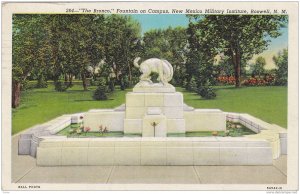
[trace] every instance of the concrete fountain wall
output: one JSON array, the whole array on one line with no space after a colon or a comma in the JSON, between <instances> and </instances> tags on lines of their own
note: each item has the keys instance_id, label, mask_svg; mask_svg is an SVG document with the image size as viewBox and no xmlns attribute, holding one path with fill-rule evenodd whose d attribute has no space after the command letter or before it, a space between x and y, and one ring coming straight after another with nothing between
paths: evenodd
<instances>
[{"instance_id":1,"label":"concrete fountain wall","mask_svg":"<svg viewBox=\"0 0 300 194\"><path fill-rule=\"evenodd\" d=\"M172 91L156 93L151 92L139 91L130 92L126 96L126 104L114 109L94 110L84 113L84 125L90 127L94 131L98 131L99 125L106 126L111 131L124 131L124 133L141 133L143 137L100 138L73 138L61 137L57 139L53 138L41 137L42 140L37 148L37 165L43 166L72 165L272 165L272 159L276 159L282 154L286 153L286 130L274 125L269 124L248 114L228 113L212 109L194 109L184 104L182 94L178 92ZM166 133L184 133L187 131L217 131L226 129L226 120L235 122L239 122L259 134L243 137L166 137ZM154 122L158 123L155 128L150 124Z\"/></svg>"},{"instance_id":2,"label":"concrete fountain wall","mask_svg":"<svg viewBox=\"0 0 300 194\"><path fill-rule=\"evenodd\" d=\"M251 139L243 137L235 138L217 137L171 138L155 137L139 137L137 138L81 138L51 139L43 140L37 150L37 165L44 166L90 165L272 165L272 149L268 141Z\"/></svg>"},{"instance_id":3,"label":"concrete fountain wall","mask_svg":"<svg viewBox=\"0 0 300 194\"><path fill-rule=\"evenodd\" d=\"M126 94L126 103L123 108L116 109L92 110L84 114L84 125L90 127L92 131L98 131L100 126L107 126L108 130L115 131L122 131L126 134L141 134L145 137L154 135L152 123L156 121L157 125L155 128L157 136L165 137L167 133L183 133L191 131L222 131L226 130L226 114L220 110L216 109L196 109L189 107L183 103L183 94L179 92L176 92L173 86L167 88L161 87L154 87L146 89L144 88L134 88L133 91Z\"/></svg>"},{"instance_id":4,"label":"concrete fountain wall","mask_svg":"<svg viewBox=\"0 0 300 194\"><path fill-rule=\"evenodd\" d=\"M272 165L272 159L276 159L282 154L287 154L287 130L278 126L265 122L248 114L221 112L223 111L212 109L194 109L180 102L182 94L174 92L177 99L177 103L182 105L182 113L179 118L172 118L173 112L164 112L166 106L159 106L155 103L146 110L144 114L132 112L131 111L126 115L127 104L113 109L95 109L85 113L81 113L70 115L64 115L48 122L34 127L21 134L19 141L19 154L29 154L37 159L37 164L42 166L65 165ZM68 138L65 136L57 136L56 133L71 123L77 123L82 121L78 118L84 115L85 126L90 125L96 131L99 125L107 126L110 131L123 131L129 133L142 133L144 137L127 138L129 137L117 138ZM226 121L239 122L247 127L258 134L241 137L175 137L177 138L163 137L167 133L183 133L182 127L178 127L177 119L180 123L184 119L185 131L218 130L223 129ZM143 121L150 124L153 120L152 116L155 121L165 124L156 127L158 137L154 137L153 128L151 125L143 126ZM139 121L140 125L134 125L138 122L133 122L132 125L125 124L125 120L130 123L132 115L141 115L133 121ZM164 94L158 96L163 96L162 101L156 101L164 105L169 103ZM139 93L139 98L145 97L153 93ZM137 106L133 101L128 104ZM131 92L128 96L134 96ZM129 113L129 119L126 117ZM167 117L163 113L167 113Z\"/></svg>"}]
</instances>

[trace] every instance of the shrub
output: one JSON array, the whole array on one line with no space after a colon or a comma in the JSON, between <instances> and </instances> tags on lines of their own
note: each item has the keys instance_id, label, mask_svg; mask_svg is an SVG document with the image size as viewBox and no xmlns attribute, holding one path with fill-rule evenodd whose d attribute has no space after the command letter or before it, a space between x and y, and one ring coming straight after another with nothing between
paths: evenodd
<instances>
[{"instance_id":1,"label":"shrub","mask_svg":"<svg viewBox=\"0 0 300 194\"><path fill-rule=\"evenodd\" d=\"M120 82L120 86L121 90L124 90L130 86L130 82L129 81L128 76L125 76L121 78Z\"/></svg>"},{"instance_id":2,"label":"shrub","mask_svg":"<svg viewBox=\"0 0 300 194\"><path fill-rule=\"evenodd\" d=\"M91 79L90 81L90 85L93 86L97 86L98 85L98 81L95 79Z\"/></svg>"},{"instance_id":3,"label":"shrub","mask_svg":"<svg viewBox=\"0 0 300 194\"><path fill-rule=\"evenodd\" d=\"M288 79L288 50L286 49L284 49L278 53L276 57L275 55L273 58L273 62L274 61L277 68L275 72L276 78L275 82L277 86L278 85L287 85Z\"/></svg>"},{"instance_id":4,"label":"shrub","mask_svg":"<svg viewBox=\"0 0 300 194\"><path fill-rule=\"evenodd\" d=\"M188 85L187 83L186 89L189 91L197 92L197 83L195 78L193 77L192 77L189 83Z\"/></svg>"},{"instance_id":5,"label":"shrub","mask_svg":"<svg viewBox=\"0 0 300 194\"><path fill-rule=\"evenodd\" d=\"M182 87L187 88L188 83L187 82L185 78L182 83Z\"/></svg>"},{"instance_id":6,"label":"shrub","mask_svg":"<svg viewBox=\"0 0 300 194\"><path fill-rule=\"evenodd\" d=\"M128 76L124 76L123 80L125 88L126 88L130 87L130 83L129 78Z\"/></svg>"},{"instance_id":7,"label":"shrub","mask_svg":"<svg viewBox=\"0 0 300 194\"><path fill-rule=\"evenodd\" d=\"M47 82L43 76L41 76L38 80L36 86L36 88L47 88L48 86Z\"/></svg>"},{"instance_id":8,"label":"shrub","mask_svg":"<svg viewBox=\"0 0 300 194\"><path fill-rule=\"evenodd\" d=\"M99 82L99 84L95 91L93 95L93 98L96 100L107 100L107 94L106 96L107 87L105 81L105 79L101 79Z\"/></svg>"},{"instance_id":9,"label":"shrub","mask_svg":"<svg viewBox=\"0 0 300 194\"><path fill-rule=\"evenodd\" d=\"M210 86L200 86L197 91L198 94L202 97L206 99L212 99L216 97L216 96L215 92L214 92L212 87Z\"/></svg>"},{"instance_id":10,"label":"shrub","mask_svg":"<svg viewBox=\"0 0 300 194\"><path fill-rule=\"evenodd\" d=\"M115 84L113 79L110 79L108 83L108 87L110 92L113 92L115 89ZM99 84L101 84L100 81ZM104 82L105 84L105 81Z\"/></svg>"},{"instance_id":11,"label":"shrub","mask_svg":"<svg viewBox=\"0 0 300 194\"><path fill-rule=\"evenodd\" d=\"M54 81L55 90L59 92L63 92L67 90L67 88L69 87L65 86L65 84L60 81L56 81L55 83Z\"/></svg>"}]
</instances>

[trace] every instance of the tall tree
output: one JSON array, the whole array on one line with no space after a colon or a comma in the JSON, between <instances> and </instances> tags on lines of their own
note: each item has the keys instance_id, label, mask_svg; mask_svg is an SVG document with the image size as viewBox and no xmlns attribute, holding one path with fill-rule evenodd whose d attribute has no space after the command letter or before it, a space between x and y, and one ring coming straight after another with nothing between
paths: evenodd
<instances>
[{"instance_id":1,"label":"tall tree","mask_svg":"<svg viewBox=\"0 0 300 194\"><path fill-rule=\"evenodd\" d=\"M213 49L219 51L230 57L235 70L236 87L240 87L241 67L243 61L246 61L252 58L254 54L258 54L267 48L271 38L275 38L281 35L280 29L285 26L287 22L287 16L271 15L208 15L202 16L194 15L193 18L198 30L203 32L203 40L208 44L213 44L217 43L217 46Z\"/></svg>"},{"instance_id":2,"label":"tall tree","mask_svg":"<svg viewBox=\"0 0 300 194\"><path fill-rule=\"evenodd\" d=\"M207 44L206 35L206 31L198 28L198 24L196 23L190 22L187 30L188 38L188 47L186 67L186 71L187 73L186 77L188 84L192 78L195 77L197 81L198 87L203 86L209 86L214 79L213 74L213 70L214 70L213 66L215 59L215 57L218 53L216 49L214 49L216 45L213 40L210 44Z\"/></svg>"},{"instance_id":3,"label":"tall tree","mask_svg":"<svg viewBox=\"0 0 300 194\"><path fill-rule=\"evenodd\" d=\"M12 107L15 108L19 105L20 101L21 87L26 82L28 77L32 72L34 68L40 68L41 64L45 64L45 59L42 57L44 52L45 35L46 35L45 31L43 27L45 23L44 18L40 15L16 14L13 15L12 46L12 100Z\"/></svg>"},{"instance_id":4,"label":"tall tree","mask_svg":"<svg viewBox=\"0 0 300 194\"><path fill-rule=\"evenodd\" d=\"M287 85L288 79L288 49L284 49L278 53L278 55L273 57L273 61L274 61L277 68L275 72L276 78L276 84L281 85Z\"/></svg>"},{"instance_id":5,"label":"tall tree","mask_svg":"<svg viewBox=\"0 0 300 194\"><path fill-rule=\"evenodd\" d=\"M140 25L129 16L111 15L106 17L105 36L105 63L110 66L117 82L120 82L122 75L128 74L130 82L132 78L132 70L133 64L132 62L136 54L136 48L138 44L140 37Z\"/></svg>"},{"instance_id":6,"label":"tall tree","mask_svg":"<svg viewBox=\"0 0 300 194\"><path fill-rule=\"evenodd\" d=\"M170 27L164 30L159 29L151 30L145 33L143 39L143 45L144 51L142 55L143 58L151 58L153 57L158 58L162 58L168 60L172 65L175 73L173 78L177 84L182 84L183 77L185 73L185 67L184 65L186 61L186 51L185 49L187 45L186 29L181 27L172 28Z\"/></svg>"},{"instance_id":7,"label":"tall tree","mask_svg":"<svg viewBox=\"0 0 300 194\"><path fill-rule=\"evenodd\" d=\"M252 71L252 75L256 75L260 77L265 71L264 66L265 68L266 63L265 59L261 56L257 57L254 64L253 63Z\"/></svg>"},{"instance_id":8,"label":"tall tree","mask_svg":"<svg viewBox=\"0 0 300 194\"><path fill-rule=\"evenodd\" d=\"M104 16L100 15L48 15L48 24L46 27L48 31L48 44L51 49L51 62L49 63L52 67L53 80L57 83L62 76L71 84L73 76L80 75L83 85L84 90L87 90L87 77L89 73L89 67L91 66L95 68L104 57Z\"/></svg>"}]
</instances>

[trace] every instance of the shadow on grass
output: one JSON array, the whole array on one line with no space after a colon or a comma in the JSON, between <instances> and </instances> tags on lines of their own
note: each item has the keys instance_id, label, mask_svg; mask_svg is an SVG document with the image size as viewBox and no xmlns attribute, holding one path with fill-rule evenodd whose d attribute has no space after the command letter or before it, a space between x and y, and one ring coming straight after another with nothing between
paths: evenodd
<instances>
[{"instance_id":1,"label":"shadow on grass","mask_svg":"<svg viewBox=\"0 0 300 194\"><path fill-rule=\"evenodd\" d=\"M88 90L68 90L64 92L69 93L73 93L86 92L90 92L94 90L90 89Z\"/></svg>"},{"instance_id":2,"label":"shadow on grass","mask_svg":"<svg viewBox=\"0 0 300 194\"><path fill-rule=\"evenodd\" d=\"M199 95L199 99L193 99L193 100L206 101L213 101L217 100L217 97L213 99L209 99L201 98Z\"/></svg>"},{"instance_id":3,"label":"shadow on grass","mask_svg":"<svg viewBox=\"0 0 300 194\"><path fill-rule=\"evenodd\" d=\"M236 90L245 88L247 88L243 86L236 88L238 87L232 86L220 86L212 88L215 90Z\"/></svg>"},{"instance_id":4,"label":"shadow on grass","mask_svg":"<svg viewBox=\"0 0 300 194\"><path fill-rule=\"evenodd\" d=\"M72 100L75 102L89 102L93 101L98 102L103 102L107 101L116 100L112 98L109 99L105 100L98 100L90 99L86 99Z\"/></svg>"},{"instance_id":5,"label":"shadow on grass","mask_svg":"<svg viewBox=\"0 0 300 194\"><path fill-rule=\"evenodd\" d=\"M75 102L87 102L96 101L98 100L88 99L81 99L79 100L72 100Z\"/></svg>"}]
</instances>

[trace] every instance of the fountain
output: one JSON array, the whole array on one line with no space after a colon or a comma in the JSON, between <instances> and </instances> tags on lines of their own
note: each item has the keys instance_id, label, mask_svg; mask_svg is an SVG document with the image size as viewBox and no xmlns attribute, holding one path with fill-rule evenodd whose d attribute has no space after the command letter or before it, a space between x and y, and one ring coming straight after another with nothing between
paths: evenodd
<instances>
[{"instance_id":1,"label":"fountain","mask_svg":"<svg viewBox=\"0 0 300 194\"><path fill-rule=\"evenodd\" d=\"M29 154L37 157L37 165L43 166L78 165L272 165L272 159L276 159L282 154L286 154L286 130L278 126L267 123L248 114L224 112L218 109L195 109L184 104L182 93L176 91L175 87L168 83L172 79L173 69L169 61L158 59L149 59L138 65L138 57L134 62L135 66L139 68L142 73L139 83L133 88L132 92L127 92L125 104L113 109L93 109L84 113L69 115L65 115L29 131L20 136L19 145L19 154ZM110 132L121 132L124 137L107 137L103 138L92 137L78 138L56 135L61 130L72 123L80 123L83 117L84 128L86 128L91 132L97 132L104 127ZM240 137L217 136L201 137L184 137L184 134L203 131L207 132L224 132L226 128L226 121L237 122L245 126L257 134ZM153 72L158 73L158 83L152 83L149 75ZM171 135L178 134L178 137L171 137Z\"/></svg>"},{"instance_id":2,"label":"fountain","mask_svg":"<svg viewBox=\"0 0 300 194\"><path fill-rule=\"evenodd\" d=\"M148 59L139 66L135 60L135 63L143 73L140 78L140 82L133 88L133 92L126 93L126 103L123 105L115 109L91 110L84 115L84 122L85 126L89 126L92 130L96 131L101 124L108 126L109 129L117 131L122 131L126 134L140 134L144 137L153 136L151 122L157 122L155 137L164 137L168 134L173 133L185 133L191 131L225 131L226 127L226 114L220 110L216 109L204 110L206 109L195 109L184 104L183 99L183 94L179 92L176 92L175 87L167 82L172 79L173 69L169 62L165 60L153 59ZM152 83L149 75L153 72L159 73L159 83Z\"/></svg>"}]
</instances>

